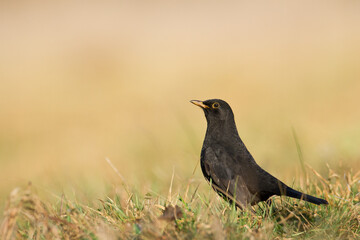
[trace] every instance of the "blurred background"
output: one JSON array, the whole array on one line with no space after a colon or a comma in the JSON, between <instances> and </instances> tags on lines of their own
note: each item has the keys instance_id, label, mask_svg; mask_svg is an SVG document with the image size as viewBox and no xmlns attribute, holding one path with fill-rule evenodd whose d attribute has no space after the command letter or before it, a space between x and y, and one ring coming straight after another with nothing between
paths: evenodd
<instances>
[{"instance_id":1,"label":"blurred background","mask_svg":"<svg viewBox=\"0 0 360 240\"><path fill-rule=\"evenodd\" d=\"M122 182L105 160L107 156L130 185L144 192L151 191L166 195L174 171L174 184L180 186L192 179L206 186L199 167L200 151L206 128L205 117L200 109L188 102L193 99L222 98L230 103L234 111L240 135L259 164L282 180L291 184L300 173L301 168L292 129L295 129L306 163L326 175L327 164L333 168L360 169L360 1L153 1L60 1L56 2L0 1L0 204L1 210L12 188L26 186L30 180L39 191L89 201L104 197Z\"/></svg>"}]
</instances>

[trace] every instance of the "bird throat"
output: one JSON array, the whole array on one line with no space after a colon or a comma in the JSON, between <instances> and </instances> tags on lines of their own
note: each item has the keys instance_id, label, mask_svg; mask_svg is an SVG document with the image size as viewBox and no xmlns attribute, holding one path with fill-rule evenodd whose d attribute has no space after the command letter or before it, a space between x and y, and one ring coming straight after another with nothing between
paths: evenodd
<instances>
[{"instance_id":1,"label":"bird throat","mask_svg":"<svg viewBox=\"0 0 360 240\"><path fill-rule=\"evenodd\" d=\"M225 140L225 138L239 138L236 126L234 120L230 118L226 118L228 119L220 120L218 119L214 121L208 119L207 122L207 129L205 139L205 141L211 140L220 141Z\"/></svg>"}]
</instances>

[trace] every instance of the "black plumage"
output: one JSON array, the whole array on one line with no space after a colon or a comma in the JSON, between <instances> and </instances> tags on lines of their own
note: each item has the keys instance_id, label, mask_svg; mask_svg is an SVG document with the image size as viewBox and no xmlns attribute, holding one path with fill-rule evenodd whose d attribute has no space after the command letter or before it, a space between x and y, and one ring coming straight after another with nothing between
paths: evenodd
<instances>
[{"instance_id":1,"label":"black plumage","mask_svg":"<svg viewBox=\"0 0 360 240\"><path fill-rule=\"evenodd\" d=\"M211 183L213 188L223 197L235 202L238 207L244 208L249 205L254 205L261 201L265 201L270 197L274 195L284 195L295 198L300 199L316 204L329 204L326 200L318 198L302 193L291 188L264 170L257 164L239 136L231 107L225 101L218 99L211 99L204 101L194 100L190 101L204 110L207 122L207 129L206 134L201 152L201 169L206 179Z\"/></svg>"}]
</instances>

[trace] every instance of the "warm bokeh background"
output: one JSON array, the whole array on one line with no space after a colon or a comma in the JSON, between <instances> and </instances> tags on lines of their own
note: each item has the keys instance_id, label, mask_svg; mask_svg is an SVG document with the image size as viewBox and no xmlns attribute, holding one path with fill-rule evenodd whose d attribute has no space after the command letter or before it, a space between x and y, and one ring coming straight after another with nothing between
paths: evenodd
<instances>
[{"instance_id":1,"label":"warm bokeh background","mask_svg":"<svg viewBox=\"0 0 360 240\"><path fill-rule=\"evenodd\" d=\"M0 6L0 205L2 209L7 196L14 187L26 185L30 180L40 191L66 195L90 201L104 197L120 180L104 158L108 156L130 185L145 191L165 192L174 169L176 184L180 185L192 178L205 184L199 168L192 174L199 161L199 154L206 127L205 119L201 111L188 102L193 99L221 98L227 100L234 110L240 134L259 164L290 184L301 169L292 132L292 126L297 134L306 162L321 172L326 172L326 162L333 167L360 168L360 1L171 1L104 1L85 3L70 1L49 2L1 1Z\"/></svg>"}]
</instances>

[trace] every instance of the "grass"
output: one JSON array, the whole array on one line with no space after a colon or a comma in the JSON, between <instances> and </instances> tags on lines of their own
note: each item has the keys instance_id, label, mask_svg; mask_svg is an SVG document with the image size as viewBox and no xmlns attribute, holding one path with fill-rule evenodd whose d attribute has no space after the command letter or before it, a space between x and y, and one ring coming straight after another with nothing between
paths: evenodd
<instances>
[{"instance_id":1,"label":"grass","mask_svg":"<svg viewBox=\"0 0 360 240\"><path fill-rule=\"evenodd\" d=\"M314 172L311 178L303 179L306 183L306 188L301 190L314 195L325 197L329 202L329 206L317 206L309 203L288 198L273 197L269 205L262 203L254 207L255 214L248 210L242 211L218 197L209 187L207 191L198 191L198 185L190 181L183 191L173 192L171 188L167 197L151 193L142 194L124 184L123 190L112 196L105 197L92 206L85 205L78 202L69 200L64 196L55 196L57 202L43 201L36 193L36 188L30 184L24 189L17 188L12 191L8 199L1 228L1 239L151 239L280 239L284 238L329 239L360 239L360 195L359 191L360 183L360 171L356 173L349 172L342 174L337 173L329 168L327 177L323 177L309 166L307 170Z\"/></svg>"}]
</instances>

